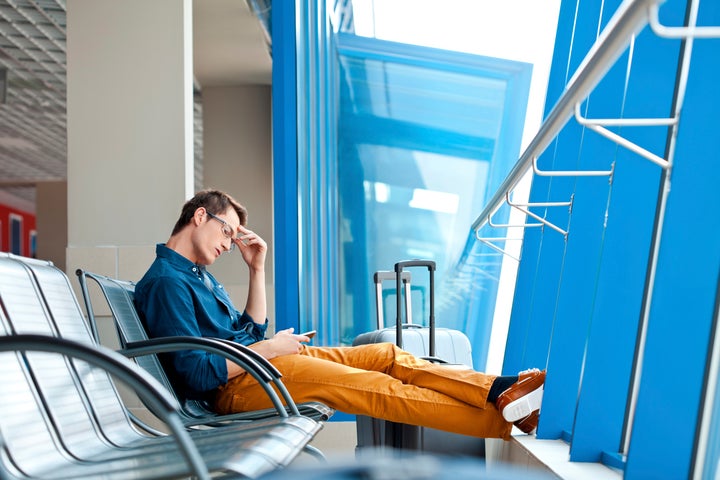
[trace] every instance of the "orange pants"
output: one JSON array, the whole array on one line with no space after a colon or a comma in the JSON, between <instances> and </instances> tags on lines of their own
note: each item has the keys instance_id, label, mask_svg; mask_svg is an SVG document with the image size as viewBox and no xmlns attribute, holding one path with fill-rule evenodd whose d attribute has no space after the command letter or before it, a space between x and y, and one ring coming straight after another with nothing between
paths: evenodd
<instances>
[{"instance_id":1,"label":"orange pants","mask_svg":"<svg viewBox=\"0 0 720 480\"><path fill-rule=\"evenodd\" d=\"M389 420L395 422L424 426L462 434L488 438L509 438L512 424L505 421L493 403L487 403L487 395L496 376L483 374L470 369L436 365L403 351L389 342L349 347L319 347L305 346L299 354L276 357L270 361L283 375L282 381L296 402L319 401L339 411ZM218 389L214 406L219 413L241 412L273 407L266 393L251 375L243 373Z\"/></svg>"}]
</instances>

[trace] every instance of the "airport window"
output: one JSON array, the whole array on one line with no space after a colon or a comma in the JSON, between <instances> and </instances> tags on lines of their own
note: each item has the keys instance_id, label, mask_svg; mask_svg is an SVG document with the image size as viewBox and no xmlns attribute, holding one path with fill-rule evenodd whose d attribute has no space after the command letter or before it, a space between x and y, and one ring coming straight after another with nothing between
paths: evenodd
<instances>
[{"instance_id":1,"label":"airport window","mask_svg":"<svg viewBox=\"0 0 720 480\"><path fill-rule=\"evenodd\" d=\"M461 54L352 36L338 37L339 77L348 83L340 88L337 158L340 225L340 312L342 340L348 343L358 334L376 327L371 316L373 297L370 279L374 271L390 269L400 259L420 258L436 260L436 316L439 325L464 330L474 341L474 366L484 369L501 262L486 262L484 276L462 262L476 242L467 235L476 209L496 189L518 155L530 79L530 66L522 63ZM414 309L416 323L426 318L426 309ZM427 288L427 282L419 271L415 288Z\"/></svg>"},{"instance_id":2,"label":"airport window","mask_svg":"<svg viewBox=\"0 0 720 480\"><path fill-rule=\"evenodd\" d=\"M701 404L706 379L718 376L705 370L713 311L717 304L718 217L703 215L698 205L716 205L717 162L705 161L716 149L708 120L717 114L716 62L717 40L696 40L689 70L682 63L691 56L681 35L673 39L661 38L646 28L630 38L628 49L602 73L592 91L577 104L577 113L536 159L541 172L533 178L527 208L543 221L538 229L525 227L502 372L510 375L529 367L547 367L549 373L537 438L566 440L572 462L602 462L625 471L626 478L685 478L693 465L699 412L687 406ZM299 134L298 191L301 232L299 291L308 313L348 322L329 341L345 340L370 325L372 298L364 293L372 269L390 267L394 256L450 256L433 242L454 221L444 216L461 209L468 191L459 184L455 193L430 182L422 184L405 181L403 176L435 181L433 161L461 170L453 152L418 147L399 126L418 119L419 129L450 144L449 136L437 135L444 116L420 116L396 103L408 91L394 92L391 80L413 77L412 87L423 87L417 64L404 72L372 50L372 44L322 32L314 38L329 39L328 45L304 45L298 51L311 53L298 82L307 98L299 98ZM641 2L562 2L545 112L548 116L617 10L631 9ZM707 442L700 459L709 475L717 476L718 446L717 394L708 389ZM585 125L595 119L668 119L653 126L611 128L629 142L621 143ZM685 2L664 2L659 16L663 23L682 26L688 19ZM396 240L418 228L410 214L396 213L392 209L424 212L423 222L434 226L410 246ZM476 162L471 177L492 195L491 168ZM707 26L720 24L716 9L704 1L698 23ZM609 171L604 177L540 175L549 171ZM687 87L681 129L675 129L679 86ZM668 374L683 379L683 395L667 395ZM505 255L506 244L495 244L473 254ZM492 214L496 225L509 217L509 202ZM679 159L670 171L665 156L671 153ZM374 53L362 59L357 53L363 48ZM350 87L354 80L367 83L363 88ZM703 235L693 235L693 227L703 226ZM392 53L392 44L377 49Z\"/></svg>"}]
</instances>

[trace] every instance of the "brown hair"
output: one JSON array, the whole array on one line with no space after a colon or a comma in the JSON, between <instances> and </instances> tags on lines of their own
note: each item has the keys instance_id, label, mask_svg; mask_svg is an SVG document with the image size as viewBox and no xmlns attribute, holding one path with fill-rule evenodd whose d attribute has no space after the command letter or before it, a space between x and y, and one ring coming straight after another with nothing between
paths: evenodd
<instances>
[{"instance_id":1,"label":"brown hair","mask_svg":"<svg viewBox=\"0 0 720 480\"><path fill-rule=\"evenodd\" d=\"M240 225L244 226L247 222L247 209L228 194L218 190L207 189L196 193L194 197L187 201L182 208L181 214L174 227L172 233L174 235L191 222L196 210L202 206L210 213L215 215L223 213L232 207L238 215L240 221Z\"/></svg>"}]
</instances>

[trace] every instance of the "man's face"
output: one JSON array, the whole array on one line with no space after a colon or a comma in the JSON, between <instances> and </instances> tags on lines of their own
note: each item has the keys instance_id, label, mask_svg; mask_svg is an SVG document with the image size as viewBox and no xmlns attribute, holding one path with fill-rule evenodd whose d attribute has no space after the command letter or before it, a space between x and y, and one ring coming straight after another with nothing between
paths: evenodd
<instances>
[{"instance_id":1,"label":"man's face","mask_svg":"<svg viewBox=\"0 0 720 480\"><path fill-rule=\"evenodd\" d=\"M210 265L223 253L234 249L233 239L239 231L239 218L234 209L230 208L224 212L216 214L211 214L203 208L199 208L195 215L200 215L200 222L196 230L195 242L196 253L198 257L198 263L206 265Z\"/></svg>"}]
</instances>

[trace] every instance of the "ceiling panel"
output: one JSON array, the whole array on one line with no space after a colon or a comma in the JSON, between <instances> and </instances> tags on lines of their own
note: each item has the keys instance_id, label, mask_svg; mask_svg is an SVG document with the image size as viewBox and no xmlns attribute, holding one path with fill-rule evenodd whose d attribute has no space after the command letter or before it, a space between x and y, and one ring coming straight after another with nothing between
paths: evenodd
<instances>
[{"instance_id":1,"label":"ceiling panel","mask_svg":"<svg viewBox=\"0 0 720 480\"><path fill-rule=\"evenodd\" d=\"M33 189L29 188L37 182L64 179L66 175L66 156L65 47L65 2L61 0L0 0L0 75L5 81L5 90L0 107L0 187L14 186L13 192L23 200L32 201Z\"/></svg>"}]
</instances>

